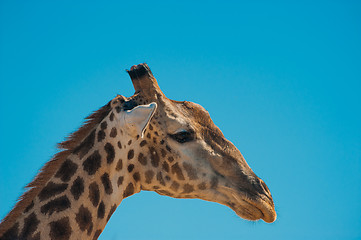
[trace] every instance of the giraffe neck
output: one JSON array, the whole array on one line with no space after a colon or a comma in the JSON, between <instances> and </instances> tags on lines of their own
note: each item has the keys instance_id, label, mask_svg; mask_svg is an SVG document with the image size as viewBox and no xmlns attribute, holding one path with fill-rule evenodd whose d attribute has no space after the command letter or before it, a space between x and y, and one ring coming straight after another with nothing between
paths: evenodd
<instances>
[{"instance_id":1,"label":"giraffe neck","mask_svg":"<svg viewBox=\"0 0 361 240\"><path fill-rule=\"evenodd\" d=\"M0 231L0 239L19 239L97 239L111 216L123 199L135 193L139 192L141 187L135 174L128 174L133 171L135 165L130 162L138 151L131 146L138 146L142 140L139 136L135 138L123 133L122 129L118 129L111 112L104 120L93 129L84 140L67 155L64 161L48 181L44 182L41 191L30 200L26 199L30 203L6 230L4 234Z\"/></svg>"}]
</instances>

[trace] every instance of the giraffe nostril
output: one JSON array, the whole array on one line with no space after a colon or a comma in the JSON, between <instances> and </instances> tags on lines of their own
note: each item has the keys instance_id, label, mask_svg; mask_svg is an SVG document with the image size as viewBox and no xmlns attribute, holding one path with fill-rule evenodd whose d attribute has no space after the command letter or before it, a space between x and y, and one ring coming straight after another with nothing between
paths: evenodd
<instances>
[{"instance_id":1,"label":"giraffe nostril","mask_svg":"<svg viewBox=\"0 0 361 240\"><path fill-rule=\"evenodd\" d=\"M260 180L261 186L263 187L264 191L268 193L269 195L270 193L270 192L267 186L263 180Z\"/></svg>"},{"instance_id":2,"label":"giraffe nostril","mask_svg":"<svg viewBox=\"0 0 361 240\"><path fill-rule=\"evenodd\" d=\"M263 180L259 179L260 183L260 187L261 187L263 192L266 196L270 198L271 196L270 190L269 189L266 184Z\"/></svg>"},{"instance_id":3,"label":"giraffe nostril","mask_svg":"<svg viewBox=\"0 0 361 240\"><path fill-rule=\"evenodd\" d=\"M263 190L265 196L273 203L273 200L269 189L264 181L260 179L260 184Z\"/></svg>"}]
</instances>

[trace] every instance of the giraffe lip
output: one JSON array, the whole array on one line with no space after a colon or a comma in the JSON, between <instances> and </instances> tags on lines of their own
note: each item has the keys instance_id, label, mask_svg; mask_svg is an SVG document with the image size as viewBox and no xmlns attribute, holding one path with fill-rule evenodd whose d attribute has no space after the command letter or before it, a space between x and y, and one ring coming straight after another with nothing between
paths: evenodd
<instances>
[{"instance_id":1,"label":"giraffe lip","mask_svg":"<svg viewBox=\"0 0 361 240\"><path fill-rule=\"evenodd\" d=\"M262 219L264 222L271 223L275 221L277 217L274 207L273 203L260 197L250 198L244 194L238 194L233 191L231 191L232 198L231 196L232 201L227 205L233 210L234 210L237 215L248 220L254 221Z\"/></svg>"},{"instance_id":2,"label":"giraffe lip","mask_svg":"<svg viewBox=\"0 0 361 240\"><path fill-rule=\"evenodd\" d=\"M242 201L242 203L237 203L237 205L233 203L230 204L230 206L235 212L239 217L249 220L254 221L258 220L262 218L263 214L258 208L256 208L252 205L245 201Z\"/></svg>"},{"instance_id":3,"label":"giraffe lip","mask_svg":"<svg viewBox=\"0 0 361 240\"><path fill-rule=\"evenodd\" d=\"M271 223L275 221L277 217L274 207L274 205L260 198L254 201L249 201L249 203L255 207L261 214L260 219L261 219L268 223Z\"/></svg>"}]
</instances>

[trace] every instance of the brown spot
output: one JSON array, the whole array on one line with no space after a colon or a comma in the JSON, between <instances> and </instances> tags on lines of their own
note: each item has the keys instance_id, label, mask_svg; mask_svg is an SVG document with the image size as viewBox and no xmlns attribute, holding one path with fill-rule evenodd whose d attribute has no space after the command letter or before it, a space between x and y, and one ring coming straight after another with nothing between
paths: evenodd
<instances>
[{"instance_id":1,"label":"brown spot","mask_svg":"<svg viewBox=\"0 0 361 240\"><path fill-rule=\"evenodd\" d=\"M129 149L128 156L128 160L131 160L134 156L134 151L132 148L130 151Z\"/></svg>"},{"instance_id":2,"label":"brown spot","mask_svg":"<svg viewBox=\"0 0 361 240\"><path fill-rule=\"evenodd\" d=\"M160 160L159 156L154 147L150 147L149 150L150 150L151 158L151 163L153 167L157 167L159 166L159 162Z\"/></svg>"},{"instance_id":3,"label":"brown spot","mask_svg":"<svg viewBox=\"0 0 361 240\"><path fill-rule=\"evenodd\" d=\"M158 132L156 131L153 133L157 136L159 136Z\"/></svg>"},{"instance_id":4,"label":"brown spot","mask_svg":"<svg viewBox=\"0 0 361 240\"><path fill-rule=\"evenodd\" d=\"M153 137L153 143L156 143L157 138L155 137Z\"/></svg>"},{"instance_id":5,"label":"brown spot","mask_svg":"<svg viewBox=\"0 0 361 240\"><path fill-rule=\"evenodd\" d=\"M211 180L211 186L209 186L213 189L216 189L218 185L218 178L217 177L213 177Z\"/></svg>"},{"instance_id":6,"label":"brown spot","mask_svg":"<svg viewBox=\"0 0 361 240\"><path fill-rule=\"evenodd\" d=\"M71 233L72 232L69 221L69 217L64 217L59 220L55 221L49 223L50 227L50 231L49 235L51 240L66 240L70 239Z\"/></svg>"},{"instance_id":7,"label":"brown spot","mask_svg":"<svg viewBox=\"0 0 361 240\"><path fill-rule=\"evenodd\" d=\"M96 207L98 205L100 198L99 186L98 185L96 182L94 182L89 185L89 196L88 196L94 207Z\"/></svg>"},{"instance_id":8,"label":"brown spot","mask_svg":"<svg viewBox=\"0 0 361 240\"><path fill-rule=\"evenodd\" d=\"M119 171L123 168L123 164L122 159L119 159L116 166L116 170Z\"/></svg>"},{"instance_id":9,"label":"brown spot","mask_svg":"<svg viewBox=\"0 0 361 240\"><path fill-rule=\"evenodd\" d=\"M111 130L110 135L109 135L111 138L115 138L117 135L117 130L114 126Z\"/></svg>"},{"instance_id":10,"label":"brown spot","mask_svg":"<svg viewBox=\"0 0 361 240\"><path fill-rule=\"evenodd\" d=\"M193 186L189 184L185 184L183 187L183 191L184 189L183 193L190 193L194 191L194 187Z\"/></svg>"},{"instance_id":11,"label":"brown spot","mask_svg":"<svg viewBox=\"0 0 361 240\"><path fill-rule=\"evenodd\" d=\"M117 113L120 113L121 109L121 107L120 106L116 106L115 108Z\"/></svg>"},{"instance_id":12,"label":"brown spot","mask_svg":"<svg viewBox=\"0 0 361 240\"><path fill-rule=\"evenodd\" d=\"M79 158L82 159L89 151L94 145L95 139L95 130L93 130L81 143L78 147L76 147L73 151L74 154L78 154Z\"/></svg>"},{"instance_id":13,"label":"brown spot","mask_svg":"<svg viewBox=\"0 0 361 240\"><path fill-rule=\"evenodd\" d=\"M53 212L60 212L70 208L71 204L67 196L64 195L64 196L59 197L52 200L47 203L41 207L41 211L44 215L48 214L49 216L52 215Z\"/></svg>"},{"instance_id":14,"label":"brown spot","mask_svg":"<svg viewBox=\"0 0 361 240\"><path fill-rule=\"evenodd\" d=\"M187 163L184 162L183 165L184 168L187 173L188 176L190 180L194 180L198 179L197 172L195 168L193 168L193 166L191 164Z\"/></svg>"},{"instance_id":15,"label":"brown spot","mask_svg":"<svg viewBox=\"0 0 361 240\"><path fill-rule=\"evenodd\" d=\"M12 227L7 230L1 237L2 240L10 240L19 239L18 237L19 227L19 223L15 223Z\"/></svg>"},{"instance_id":16,"label":"brown spot","mask_svg":"<svg viewBox=\"0 0 361 240\"><path fill-rule=\"evenodd\" d=\"M125 198L134 194L134 187L132 183L129 183L125 190L123 194L123 198Z\"/></svg>"},{"instance_id":17,"label":"brown spot","mask_svg":"<svg viewBox=\"0 0 361 240\"><path fill-rule=\"evenodd\" d=\"M104 130L99 130L97 134L97 141L100 142L104 139L105 139L105 137L106 135Z\"/></svg>"},{"instance_id":18,"label":"brown spot","mask_svg":"<svg viewBox=\"0 0 361 240\"><path fill-rule=\"evenodd\" d=\"M107 217L107 221L109 221L109 220L115 211L117 207L117 206L115 203L111 208L109 212Z\"/></svg>"},{"instance_id":19,"label":"brown spot","mask_svg":"<svg viewBox=\"0 0 361 240\"><path fill-rule=\"evenodd\" d=\"M180 185L178 182L174 181L173 182L170 187L173 191L177 191Z\"/></svg>"},{"instance_id":20,"label":"brown spot","mask_svg":"<svg viewBox=\"0 0 361 240\"><path fill-rule=\"evenodd\" d=\"M83 163L83 169L90 175L94 175L96 172L101 166L101 157L98 151L99 150L95 150L93 154L88 157Z\"/></svg>"},{"instance_id":21,"label":"brown spot","mask_svg":"<svg viewBox=\"0 0 361 240\"><path fill-rule=\"evenodd\" d=\"M109 119L111 120L109 121L113 121L114 119L114 115L113 111L110 115Z\"/></svg>"},{"instance_id":22,"label":"brown spot","mask_svg":"<svg viewBox=\"0 0 361 240\"><path fill-rule=\"evenodd\" d=\"M142 147L147 144L147 141L146 140L142 140L140 143L140 147Z\"/></svg>"},{"instance_id":23,"label":"brown spot","mask_svg":"<svg viewBox=\"0 0 361 240\"><path fill-rule=\"evenodd\" d=\"M171 155L169 158L168 156L168 160L171 164L174 160L174 159Z\"/></svg>"},{"instance_id":24,"label":"brown spot","mask_svg":"<svg viewBox=\"0 0 361 240\"><path fill-rule=\"evenodd\" d=\"M40 222L37 218L34 212L27 217L24 220L24 226L20 235L20 239L30 239L33 234L36 230L38 225Z\"/></svg>"},{"instance_id":25,"label":"brown spot","mask_svg":"<svg viewBox=\"0 0 361 240\"><path fill-rule=\"evenodd\" d=\"M59 178L64 182L68 182L70 179L75 173L78 167L78 165L71 161L72 160L66 159L62 164L61 166L55 175L55 177Z\"/></svg>"},{"instance_id":26,"label":"brown spot","mask_svg":"<svg viewBox=\"0 0 361 240\"><path fill-rule=\"evenodd\" d=\"M101 201L98 208L97 213L97 218L99 219L103 219L105 214L105 206L103 201Z\"/></svg>"},{"instance_id":27,"label":"brown spot","mask_svg":"<svg viewBox=\"0 0 361 240\"><path fill-rule=\"evenodd\" d=\"M132 141L133 140L129 140L128 143L128 145L131 145Z\"/></svg>"},{"instance_id":28,"label":"brown spot","mask_svg":"<svg viewBox=\"0 0 361 240\"><path fill-rule=\"evenodd\" d=\"M152 132L153 128L152 124L149 124L149 130L151 130Z\"/></svg>"},{"instance_id":29,"label":"brown spot","mask_svg":"<svg viewBox=\"0 0 361 240\"><path fill-rule=\"evenodd\" d=\"M32 202L25 208L24 213L28 212L30 210L34 207L34 201L30 201Z\"/></svg>"},{"instance_id":30,"label":"brown spot","mask_svg":"<svg viewBox=\"0 0 361 240\"><path fill-rule=\"evenodd\" d=\"M110 180L109 177L108 173L104 173L101 177L101 179L105 192L110 195L111 194L113 193L112 185Z\"/></svg>"},{"instance_id":31,"label":"brown spot","mask_svg":"<svg viewBox=\"0 0 361 240\"><path fill-rule=\"evenodd\" d=\"M203 182L199 184L198 185L198 189L203 190L207 189L206 188L206 184L207 183Z\"/></svg>"},{"instance_id":32,"label":"brown spot","mask_svg":"<svg viewBox=\"0 0 361 240\"><path fill-rule=\"evenodd\" d=\"M171 178L167 175L165 177L166 181L170 181Z\"/></svg>"},{"instance_id":33,"label":"brown spot","mask_svg":"<svg viewBox=\"0 0 361 240\"><path fill-rule=\"evenodd\" d=\"M176 174L177 178L180 180L185 180L184 176L181 169L178 164L179 163L175 163L172 167L172 173L175 174Z\"/></svg>"},{"instance_id":34,"label":"brown spot","mask_svg":"<svg viewBox=\"0 0 361 240\"><path fill-rule=\"evenodd\" d=\"M163 162L162 167L166 172L169 172L169 166L167 162Z\"/></svg>"},{"instance_id":35,"label":"brown spot","mask_svg":"<svg viewBox=\"0 0 361 240\"><path fill-rule=\"evenodd\" d=\"M114 161L115 155L115 151L113 145L109 143L106 143L104 147L104 149L107 155L106 157L107 159L107 163L110 164Z\"/></svg>"},{"instance_id":36,"label":"brown spot","mask_svg":"<svg viewBox=\"0 0 361 240\"><path fill-rule=\"evenodd\" d=\"M151 138L151 134L149 133L148 132L146 136L149 140Z\"/></svg>"},{"instance_id":37,"label":"brown spot","mask_svg":"<svg viewBox=\"0 0 361 240\"><path fill-rule=\"evenodd\" d=\"M117 135L117 130L114 126L110 132L109 136L112 138L115 138Z\"/></svg>"},{"instance_id":38,"label":"brown spot","mask_svg":"<svg viewBox=\"0 0 361 240\"><path fill-rule=\"evenodd\" d=\"M166 152L162 147L161 152L161 156L164 158L166 156Z\"/></svg>"},{"instance_id":39,"label":"brown spot","mask_svg":"<svg viewBox=\"0 0 361 240\"><path fill-rule=\"evenodd\" d=\"M147 170L145 173L146 183L150 184L152 180L152 179L154 176L154 172L151 170Z\"/></svg>"},{"instance_id":40,"label":"brown spot","mask_svg":"<svg viewBox=\"0 0 361 240\"><path fill-rule=\"evenodd\" d=\"M68 185L69 184L64 183L60 184L57 184L53 182L49 182L41 191L38 196L40 201L43 201L49 199L49 198L54 196L63 192L67 189Z\"/></svg>"},{"instance_id":41,"label":"brown spot","mask_svg":"<svg viewBox=\"0 0 361 240\"><path fill-rule=\"evenodd\" d=\"M105 121L104 120L101 124L101 129L104 130L107 128L107 122Z\"/></svg>"},{"instance_id":42,"label":"brown spot","mask_svg":"<svg viewBox=\"0 0 361 240\"><path fill-rule=\"evenodd\" d=\"M134 168L134 165L133 164L129 164L128 167L128 172L132 172Z\"/></svg>"},{"instance_id":43,"label":"brown spot","mask_svg":"<svg viewBox=\"0 0 361 240\"><path fill-rule=\"evenodd\" d=\"M81 231L83 231L88 230L88 234L92 226L92 217L91 213L88 208L87 208L82 205L81 205L77 214L76 215L75 219L78 224L79 227Z\"/></svg>"},{"instance_id":44,"label":"brown spot","mask_svg":"<svg viewBox=\"0 0 361 240\"><path fill-rule=\"evenodd\" d=\"M143 153L139 153L138 157L138 161L143 165L146 165L147 164L147 160L145 156L144 157Z\"/></svg>"},{"instance_id":45,"label":"brown spot","mask_svg":"<svg viewBox=\"0 0 361 240\"><path fill-rule=\"evenodd\" d=\"M160 143L162 145L166 142L163 140L161 140Z\"/></svg>"},{"instance_id":46,"label":"brown spot","mask_svg":"<svg viewBox=\"0 0 361 240\"><path fill-rule=\"evenodd\" d=\"M157 179L160 183L161 185L165 186L166 185L164 180L162 176L162 172L158 172L157 175Z\"/></svg>"},{"instance_id":47,"label":"brown spot","mask_svg":"<svg viewBox=\"0 0 361 240\"><path fill-rule=\"evenodd\" d=\"M84 180L80 177L78 175L78 177L73 183L71 187L70 191L72 194L75 200L78 200L81 195L84 191Z\"/></svg>"},{"instance_id":48,"label":"brown spot","mask_svg":"<svg viewBox=\"0 0 361 240\"><path fill-rule=\"evenodd\" d=\"M122 149L122 146L120 141L118 141L117 144L119 149Z\"/></svg>"},{"instance_id":49,"label":"brown spot","mask_svg":"<svg viewBox=\"0 0 361 240\"><path fill-rule=\"evenodd\" d=\"M140 180L140 176L139 172L135 172L133 175L134 180L137 182L141 181Z\"/></svg>"},{"instance_id":50,"label":"brown spot","mask_svg":"<svg viewBox=\"0 0 361 240\"><path fill-rule=\"evenodd\" d=\"M124 178L123 176L122 176L120 176L117 181L118 188L123 182Z\"/></svg>"}]
</instances>

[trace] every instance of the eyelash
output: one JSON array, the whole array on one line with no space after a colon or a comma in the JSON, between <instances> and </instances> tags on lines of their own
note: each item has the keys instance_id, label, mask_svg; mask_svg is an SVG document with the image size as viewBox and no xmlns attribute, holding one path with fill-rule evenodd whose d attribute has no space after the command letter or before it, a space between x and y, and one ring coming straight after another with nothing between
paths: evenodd
<instances>
[{"instance_id":1,"label":"eyelash","mask_svg":"<svg viewBox=\"0 0 361 240\"><path fill-rule=\"evenodd\" d=\"M170 137L180 143L183 143L188 142L194 140L195 136L194 132L192 131L183 131L179 132L175 134L169 134Z\"/></svg>"}]
</instances>

